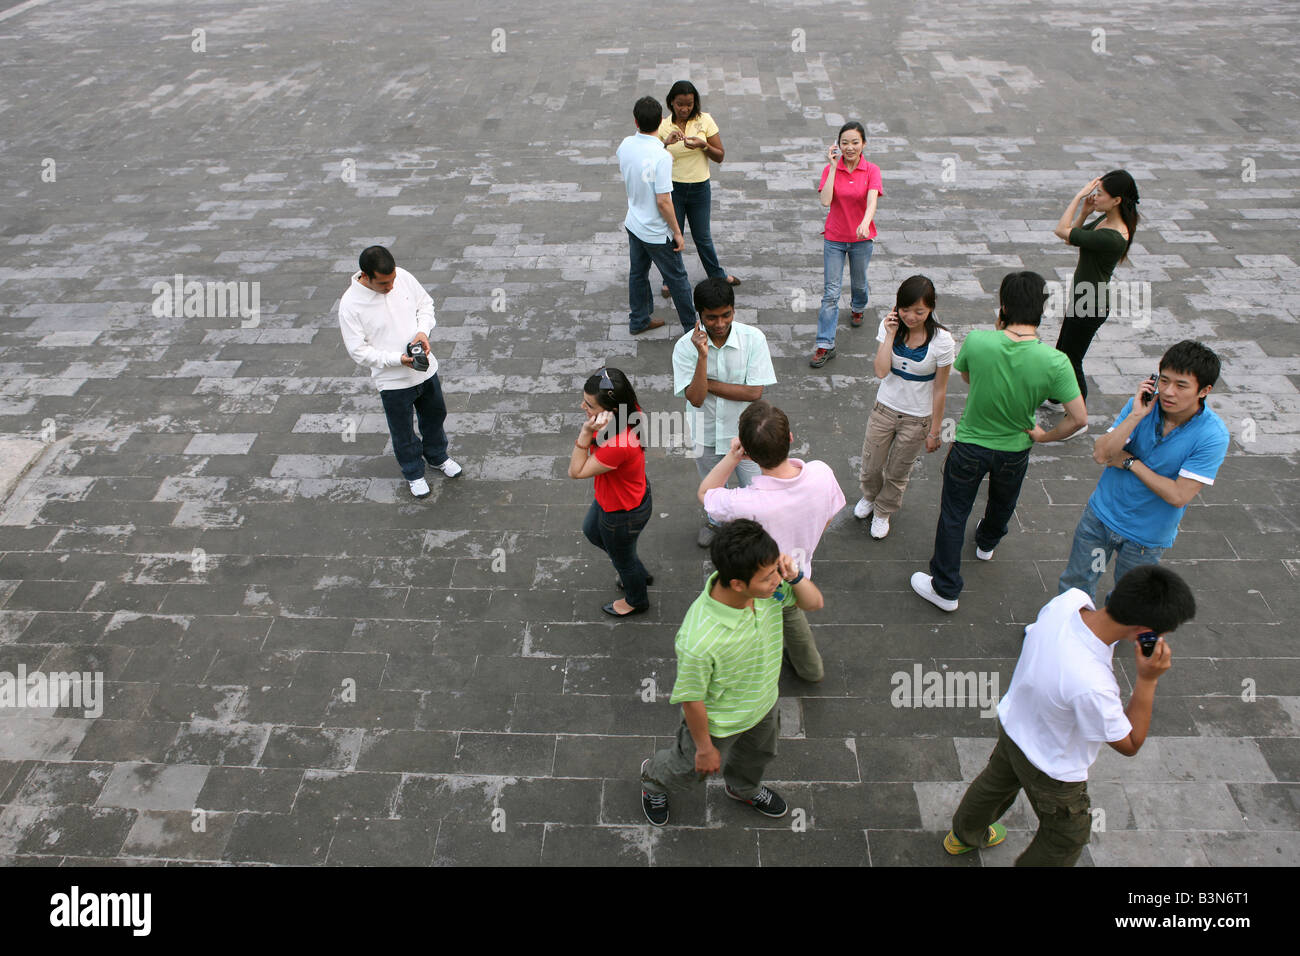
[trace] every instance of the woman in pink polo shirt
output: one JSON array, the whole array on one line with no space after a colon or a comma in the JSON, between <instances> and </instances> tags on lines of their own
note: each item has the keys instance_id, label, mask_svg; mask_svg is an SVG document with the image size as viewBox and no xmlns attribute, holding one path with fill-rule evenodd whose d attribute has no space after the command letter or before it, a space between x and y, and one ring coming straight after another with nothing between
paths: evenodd
<instances>
[{"instance_id":1,"label":"woman in pink polo shirt","mask_svg":"<svg viewBox=\"0 0 1300 956\"><path fill-rule=\"evenodd\" d=\"M859 328L868 300L867 270L876 236L875 218L878 196L883 193L880 168L863 158L865 131L860 122L850 121L840 129L836 144L828 148L828 160L818 188L822 206L829 208L824 230L824 291L818 318L816 349L809 365L818 369L836 355L835 342L845 257L849 260L851 283L851 325Z\"/></svg>"}]
</instances>

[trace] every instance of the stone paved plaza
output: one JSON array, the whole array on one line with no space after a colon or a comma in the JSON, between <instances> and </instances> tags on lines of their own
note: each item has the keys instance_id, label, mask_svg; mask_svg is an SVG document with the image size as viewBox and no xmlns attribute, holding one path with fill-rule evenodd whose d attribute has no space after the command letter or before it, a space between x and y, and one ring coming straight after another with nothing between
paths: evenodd
<instances>
[{"instance_id":1,"label":"stone paved plaza","mask_svg":"<svg viewBox=\"0 0 1300 956\"><path fill-rule=\"evenodd\" d=\"M706 578L692 460L660 447L647 460L656 509L640 548L657 581L649 614L615 624L599 608L616 597L610 563L579 532L592 485L566 478L582 379L608 362L631 374L648 411L681 411L670 382L674 312L656 296L666 330L628 335L623 188L613 156L638 98L690 77L721 128L727 162L714 169L713 233L724 267L741 278L737 317L767 334L779 382L764 394L791 415L797 456L828 461L852 506L864 426L875 395L873 326L902 278L921 271L937 282L940 318L958 335L992 324L1000 276L1026 267L1065 280L1076 257L1051 231L1071 195L1092 177L1122 166L1138 178L1143 220L1119 279L1150 284L1149 312L1107 322L1087 357L1093 435L1102 431L1170 343L1196 337L1220 353L1225 369L1210 401L1234 434L1219 480L1193 501L1166 561L1195 587L1200 614L1171 639L1175 666L1159 684L1150 740L1133 760L1104 749L1090 779L1096 828L1081 866L1300 864L1300 517L1300 259L1300 86L1296 4L1132 1L1117 9L1042 0L585 4L547 0L462 3L0 1L0 435L39 442L39 456L0 509L0 672L103 672L104 710L0 707L0 860L7 864L170 863L1006 866L1025 847L1036 823L1023 800L1010 814L1007 846L951 859L940 845L959 797L988 756L996 726L975 707L893 707L895 672L992 671L1006 690L1026 625L1055 593L1079 513L1099 475L1088 440L1035 449L1012 531L989 565L967 558L960 610L947 616L909 591L933 544L943 452L922 459L890 537L875 542L847 507L827 531L815 561L827 608L810 616L828 671L820 686L782 675L783 740L770 778L798 815L772 822L725 798L719 778L673 800L673 822L660 832L642 818L637 767L675 732L673 635ZM413 501L394 462L378 396L341 345L336 308L362 246L383 243L431 291L457 480L431 473L432 497ZM810 370L822 265L817 178L838 125L860 118L884 178L867 329L840 328L836 360ZM241 283L259 310L166 314L173 282ZM1136 674L1127 644L1114 657L1125 700ZM966 388L954 375L947 410L959 415ZM688 233L686 257L692 281L704 277Z\"/></svg>"}]
</instances>

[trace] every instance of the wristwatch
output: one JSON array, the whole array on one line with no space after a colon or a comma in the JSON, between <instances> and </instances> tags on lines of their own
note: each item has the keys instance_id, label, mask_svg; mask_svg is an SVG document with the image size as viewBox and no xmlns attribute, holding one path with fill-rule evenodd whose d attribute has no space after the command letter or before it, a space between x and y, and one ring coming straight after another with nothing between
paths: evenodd
<instances>
[{"instance_id":1,"label":"wristwatch","mask_svg":"<svg viewBox=\"0 0 1300 956\"><path fill-rule=\"evenodd\" d=\"M1131 456L1124 461L1122 466L1124 470L1131 471L1133 464L1139 461L1136 457Z\"/></svg>"},{"instance_id":2,"label":"wristwatch","mask_svg":"<svg viewBox=\"0 0 1300 956\"><path fill-rule=\"evenodd\" d=\"M792 586L796 585L803 580L805 576L801 568L796 577L785 581L783 582Z\"/></svg>"}]
</instances>

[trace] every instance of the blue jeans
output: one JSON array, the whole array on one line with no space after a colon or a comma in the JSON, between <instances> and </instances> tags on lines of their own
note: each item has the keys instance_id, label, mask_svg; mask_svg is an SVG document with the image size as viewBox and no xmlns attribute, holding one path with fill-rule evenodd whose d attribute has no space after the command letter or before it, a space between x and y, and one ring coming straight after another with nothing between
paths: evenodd
<instances>
[{"instance_id":1,"label":"blue jeans","mask_svg":"<svg viewBox=\"0 0 1300 956\"><path fill-rule=\"evenodd\" d=\"M424 460L437 467L447 460L448 439L443 427L447 411L438 376L437 372L424 382L406 389L386 389L379 391L387 420L395 456L407 482L415 481L425 476ZM413 426L413 413L418 420L421 435L417 438Z\"/></svg>"},{"instance_id":2,"label":"blue jeans","mask_svg":"<svg viewBox=\"0 0 1300 956\"><path fill-rule=\"evenodd\" d=\"M1135 567L1158 563L1165 549L1144 546L1120 536L1106 526L1091 508L1085 503L1085 509L1075 530L1069 562L1059 581L1058 594L1075 587L1082 590L1095 600L1095 587L1110 561L1112 554L1116 555L1114 576L1117 581Z\"/></svg>"},{"instance_id":3,"label":"blue jeans","mask_svg":"<svg viewBox=\"0 0 1300 956\"><path fill-rule=\"evenodd\" d=\"M689 221L689 230L697 252L708 277L726 278L726 274L720 265L712 242L710 221L711 191L710 180L695 183L673 182L672 200L679 227L685 233Z\"/></svg>"},{"instance_id":4,"label":"blue jeans","mask_svg":"<svg viewBox=\"0 0 1300 956\"><path fill-rule=\"evenodd\" d=\"M988 501L985 513L975 532L976 545L982 551L992 551L1007 532L1027 470L1030 449L1018 452L997 451L973 444L954 442L945 461L939 521L936 528L934 550L930 563L934 592L945 599L956 599L963 587L960 569L966 523L985 474L989 477Z\"/></svg>"},{"instance_id":5,"label":"blue jeans","mask_svg":"<svg viewBox=\"0 0 1300 956\"><path fill-rule=\"evenodd\" d=\"M650 325L653 300L648 274L652 263L658 268L669 287L684 332L693 330L696 320L692 294L681 254L673 250L671 237L663 243L651 244L643 241L625 227L629 240L630 265L629 272L629 330L635 334Z\"/></svg>"},{"instance_id":6,"label":"blue jeans","mask_svg":"<svg viewBox=\"0 0 1300 956\"><path fill-rule=\"evenodd\" d=\"M761 474L761 469L758 464L750 459L743 459L737 466L727 484L732 487L748 487L754 478ZM701 481L722 461L724 455L706 451L695 458L697 468ZM720 525L709 516L709 524L717 527ZM697 450L702 446L695 446Z\"/></svg>"},{"instance_id":7,"label":"blue jeans","mask_svg":"<svg viewBox=\"0 0 1300 956\"><path fill-rule=\"evenodd\" d=\"M834 348L843 278L844 258L848 258L850 270L851 294L850 306L852 312L863 312L868 302L869 292L867 278L867 271L874 245L873 239L848 243L824 240L824 292L819 313L816 346L820 348Z\"/></svg>"},{"instance_id":8,"label":"blue jeans","mask_svg":"<svg viewBox=\"0 0 1300 956\"><path fill-rule=\"evenodd\" d=\"M591 543L607 553L623 584L627 602L636 608L649 605L646 580L649 573L636 554L637 538L647 523L652 511L652 501L649 481L641 503L634 509L619 511L604 511L594 499L584 520L583 533Z\"/></svg>"}]
</instances>

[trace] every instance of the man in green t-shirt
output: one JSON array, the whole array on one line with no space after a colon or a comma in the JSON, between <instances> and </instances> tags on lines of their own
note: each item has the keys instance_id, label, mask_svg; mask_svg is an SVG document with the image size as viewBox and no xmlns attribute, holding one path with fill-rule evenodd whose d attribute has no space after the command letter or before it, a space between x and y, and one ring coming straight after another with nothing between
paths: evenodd
<instances>
[{"instance_id":1,"label":"man in green t-shirt","mask_svg":"<svg viewBox=\"0 0 1300 956\"><path fill-rule=\"evenodd\" d=\"M722 770L727 795L773 818L786 815L786 801L762 783L764 770L777 751L779 720L776 706L783 648L783 608L794 606L808 612L823 607L822 593L756 521L740 518L722 525L709 546L716 570L688 611L676 637L677 675L671 701L682 704L683 716L674 744L644 761L641 768L643 810L655 827L668 823L668 792L687 789L708 775Z\"/></svg>"},{"instance_id":2,"label":"man in green t-shirt","mask_svg":"<svg viewBox=\"0 0 1300 956\"><path fill-rule=\"evenodd\" d=\"M989 476L988 505L975 533L977 559L988 560L1007 531L1027 469L1030 448L1036 442L1057 442L1075 434L1087 423L1087 412L1068 358L1036 337L1046 299L1045 279L1029 271L1005 275L999 291L1000 306L996 330L975 330L967 335L953 365L969 386L968 398L944 466L941 504L929 574L917 572L911 576L912 589L944 611L956 611L963 584L960 569L965 526L984 476ZM1048 432L1034 421L1037 408L1051 394L1065 402L1065 419Z\"/></svg>"}]
</instances>

